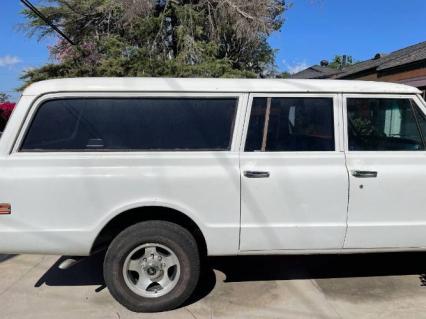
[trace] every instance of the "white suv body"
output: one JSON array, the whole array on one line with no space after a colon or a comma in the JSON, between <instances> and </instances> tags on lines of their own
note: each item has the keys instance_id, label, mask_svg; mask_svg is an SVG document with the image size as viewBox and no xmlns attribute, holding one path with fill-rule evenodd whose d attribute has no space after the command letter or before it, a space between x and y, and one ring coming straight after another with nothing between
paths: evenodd
<instances>
[{"instance_id":1,"label":"white suv body","mask_svg":"<svg viewBox=\"0 0 426 319\"><path fill-rule=\"evenodd\" d=\"M394 84L350 81L272 80L159 79L99 79L50 80L33 85L25 91L0 141L0 176L1 202L11 203L12 214L0 218L0 253L38 253L88 255L99 232L114 217L132 208L157 206L170 208L186 215L196 223L204 235L210 255L230 255L242 252L261 252L302 250L306 252L320 250L411 248L426 247L426 200L423 194L426 184L426 152L349 152L345 130L345 101L348 96L413 99L421 110L425 111L418 89ZM38 105L50 99L82 97L234 97L239 100L230 151L103 152L22 152L19 147ZM244 152L244 142L249 120L251 101L256 97L325 97L333 99L335 138L335 152ZM358 180L347 173L352 170L376 170L380 173L377 179L362 181L366 188L359 190ZM242 172L247 170L270 171L270 179L247 179Z\"/></svg>"},{"instance_id":2,"label":"white suv body","mask_svg":"<svg viewBox=\"0 0 426 319\"><path fill-rule=\"evenodd\" d=\"M321 80L162 79L142 78L86 78L42 81L27 88L12 115L0 142L0 252L78 255L90 255L101 241L100 234L109 226L120 232L120 223L112 224L127 213L134 221L163 218L189 227L200 245L205 245L207 255L266 254L390 251L426 248L426 197L425 104L418 89L398 84L354 81Z\"/></svg>"}]
</instances>

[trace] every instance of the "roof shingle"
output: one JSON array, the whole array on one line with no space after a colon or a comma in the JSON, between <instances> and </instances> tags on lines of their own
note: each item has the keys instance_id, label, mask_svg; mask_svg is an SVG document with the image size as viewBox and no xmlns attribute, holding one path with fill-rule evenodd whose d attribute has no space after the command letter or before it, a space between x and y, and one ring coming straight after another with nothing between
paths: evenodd
<instances>
[{"instance_id":1,"label":"roof shingle","mask_svg":"<svg viewBox=\"0 0 426 319\"><path fill-rule=\"evenodd\" d=\"M368 60L357 63L344 68L342 73L336 76L336 78L344 78L348 76L374 68L375 68L379 71L381 71L400 66L406 64L424 60L426 59L426 41L425 41L393 52L381 58Z\"/></svg>"},{"instance_id":2,"label":"roof shingle","mask_svg":"<svg viewBox=\"0 0 426 319\"><path fill-rule=\"evenodd\" d=\"M313 79L319 79L328 78L332 76L333 75L337 74L342 71L336 69L324 66L316 65L315 65L292 75L291 78L299 79L304 79L308 78Z\"/></svg>"},{"instance_id":3,"label":"roof shingle","mask_svg":"<svg viewBox=\"0 0 426 319\"><path fill-rule=\"evenodd\" d=\"M291 78L308 79L333 78L342 79L347 78L359 73L373 69L377 71L382 71L387 70L404 65L421 61L425 61L425 67L426 65L426 41L425 41L393 52L387 55L377 55L377 58L372 59L356 63L345 67L341 70L337 70L332 68L316 65L310 67L298 73L292 75Z\"/></svg>"}]
</instances>

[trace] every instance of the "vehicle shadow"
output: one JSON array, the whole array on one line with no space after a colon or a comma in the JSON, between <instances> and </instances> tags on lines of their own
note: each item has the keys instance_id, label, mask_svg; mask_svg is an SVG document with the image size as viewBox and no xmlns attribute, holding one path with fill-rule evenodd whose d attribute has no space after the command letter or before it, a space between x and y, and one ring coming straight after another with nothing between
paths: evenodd
<instances>
[{"instance_id":1,"label":"vehicle shadow","mask_svg":"<svg viewBox=\"0 0 426 319\"><path fill-rule=\"evenodd\" d=\"M34 285L38 288L44 284L48 286L98 286L97 291L101 291L105 286L103 275L103 270L102 266L105 252L100 252L91 256L80 259L77 263L66 269L60 269L59 266L66 260L74 257L64 256L60 257Z\"/></svg>"},{"instance_id":2,"label":"vehicle shadow","mask_svg":"<svg viewBox=\"0 0 426 319\"><path fill-rule=\"evenodd\" d=\"M225 282L260 281L283 280L368 277L408 275L419 275L419 286L426 286L426 253L379 253L377 254L326 255L296 255L272 256L210 257L205 263L200 282L193 296L188 300L184 306L194 303L205 297L214 289L216 282L215 270L222 272L225 276ZM55 263L36 283L34 287L39 287L44 284L48 286L99 286L94 290L98 292L105 288L102 270L102 264L104 256L103 252L83 259L68 269L62 271L58 266L68 257L61 257Z\"/></svg>"},{"instance_id":3,"label":"vehicle shadow","mask_svg":"<svg viewBox=\"0 0 426 319\"><path fill-rule=\"evenodd\" d=\"M103 263L105 252L103 251L91 256L83 258L67 269L60 269L59 266L66 260L73 257L65 256L60 257L39 279L33 286L37 288L43 285L52 286L97 286L94 291L99 292L106 288L103 276ZM203 272L196 290L187 303L190 304L202 299L212 291L216 282L215 275L213 270L210 266L209 268L208 263L203 268Z\"/></svg>"},{"instance_id":4,"label":"vehicle shadow","mask_svg":"<svg viewBox=\"0 0 426 319\"><path fill-rule=\"evenodd\" d=\"M3 262L4 262L15 257L16 256L18 255L7 254L9 255L1 254L0 255L0 263Z\"/></svg>"},{"instance_id":5,"label":"vehicle shadow","mask_svg":"<svg viewBox=\"0 0 426 319\"><path fill-rule=\"evenodd\" d=\"M425 278L426 268L426 253L422 252L400 253L351 254L331 255L295 255L273 256L250 256L228 257L217 257L209 259L211 267L224 273L226 277L225 282L259 281L278 280L313 279L340 278L365 277L393 276L404 275L418 275Z\"/></svg>"}]
</instances>

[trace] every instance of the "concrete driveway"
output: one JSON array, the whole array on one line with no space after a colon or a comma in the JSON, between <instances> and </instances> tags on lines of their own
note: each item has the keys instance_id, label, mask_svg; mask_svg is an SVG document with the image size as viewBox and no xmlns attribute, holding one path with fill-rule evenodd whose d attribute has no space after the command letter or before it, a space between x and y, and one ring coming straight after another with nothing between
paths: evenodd
<instances>
[{"instance_id":1,"label":"concrete driveway","mask_svg":"<svg viewBox=\"0 0 426 319\"><path fill-rule=\"evenodd\" d=\"M0 255L0 319L71 318L190 318L376 318L426 318L426 280L423 274L426 270L426 253L401 253L395 254L321 256L288 256L211 258L210 263L212 270L207 271L194 297L183 307L171 312L156 314L139 314L131 313L115 302L104 287L101 268L102 255L87 258L67 270L58 270L58 265L64 258L56 256L32 256L28 255L10 256Z\"/></svg>"}]
</instances>

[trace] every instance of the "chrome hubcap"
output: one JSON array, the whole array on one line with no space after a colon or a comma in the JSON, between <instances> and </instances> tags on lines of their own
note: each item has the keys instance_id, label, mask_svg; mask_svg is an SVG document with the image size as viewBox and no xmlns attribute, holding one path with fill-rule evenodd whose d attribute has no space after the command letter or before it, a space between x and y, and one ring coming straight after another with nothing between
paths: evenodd
<instances>
[{"instance_id":1,"label":"chrome hubcap","mask_svg":"<svg viewBox=\"0 0 426 319\"><path fill-rule=\"evenodd\" d=\"M124 279L127 285L132 291L141 296L153 298L163 296L172 290L176 285L180 276L180 264L178 259L174 252L166 246L158 244L149 243L139 246L129 253L123 265L123 273Z\"/></svg>"}]
</instances>

